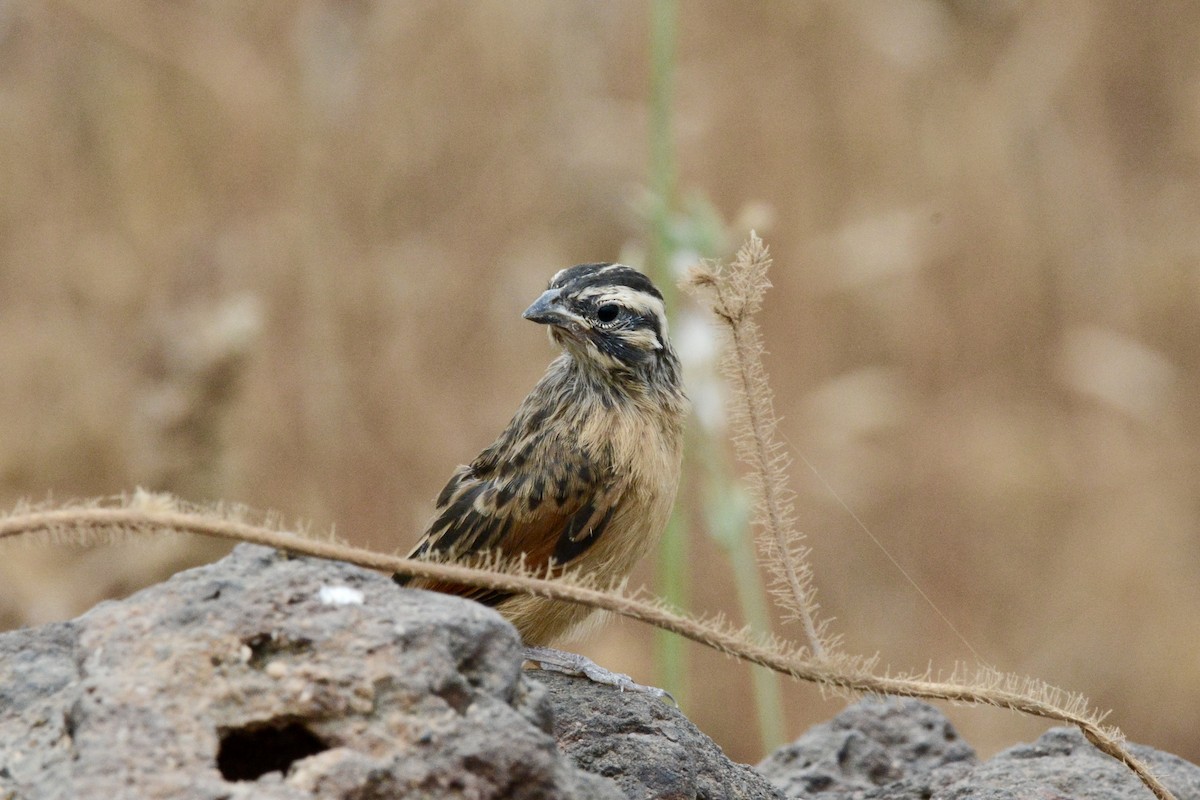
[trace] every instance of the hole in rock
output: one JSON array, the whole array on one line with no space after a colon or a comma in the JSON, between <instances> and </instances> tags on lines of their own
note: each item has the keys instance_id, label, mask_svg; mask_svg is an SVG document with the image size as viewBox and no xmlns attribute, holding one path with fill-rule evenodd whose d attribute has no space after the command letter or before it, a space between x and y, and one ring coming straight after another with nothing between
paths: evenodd
<instances>
[{"instance_id":1,"label":"hole in rock","mask_svg":"<svg viewBox=\"0 0 1200 800\"><path fill-rule=\"evenodd\" d=\"M294 762L329 749L328 745L299 722L283 720L272 720L221 731L217 765L223 777L230 781L252 781L272 771L286 772Z\"/></svg>"}]
</instances>

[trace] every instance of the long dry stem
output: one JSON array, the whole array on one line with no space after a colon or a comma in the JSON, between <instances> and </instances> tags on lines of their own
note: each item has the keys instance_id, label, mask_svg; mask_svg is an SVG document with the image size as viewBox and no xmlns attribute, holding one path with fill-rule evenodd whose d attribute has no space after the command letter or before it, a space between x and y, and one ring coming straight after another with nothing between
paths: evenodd
<instances>
[{"instance_id":1,"label":"long dry stem","mask_svg":"<svg viewBox=\"0 0 1200 800\"><path fill-rule=\"evenodd\" d=\"M774 595L788 612L800 621L813 654L820 659L831 649L816 618L817 607L806 559L807 549L800 545L803 537L793 524L790 492L785 471L791 461L774 435L777 424L772 395L762 362L763 346L757 325L751 316L760 308L764 292L770 285L766 275L772 260L762 240L754 232L727 270L719 265L704 265L691 271L684 286L709 292L711 309L728 330L732 345L722 360L722 368L734 383L732 423L739 457L750 467L749 481L763 532L763 560L775 579Z\"/></svg>"},{"instance_id":2,"label":"long dry stem","mask_svg":"<svg viewBox=\"0 0 1200 800\"><path fill-rule=\"evenodd\" d=\"M766 646L753 640L750 635L718 623L680 615L653 602L616 591L593 588L572 574L556 580L455 564L418 561L352 547L329 540L308 539L297 534L221 516L217 512L162 510L149 503L146 508L116 507L69 507L60 509L17 511L0 520L0 539L39 533L62 540L83 543L124 535L184 532L264 545L300 554L348 562L386 572L396 572L511 592L524 592L610 611L660 627L727 654L829 688L854 693L886 694L992 705L1075 725L1096 748L1127 765L1160 800L1173 800L1173 795L1150 772L1147 766L1124 748L1119 731L1103 727L1081 698L1018 677L1002 675L935 681L913 676L881 676L870 673L871 663L843 656L816 660L776 642Z\"/></svg>"},{"instance_id":3,"label":"long dry stem","mask_svg":"<svg viewBox=\"0 0 1200 800\"><path fill-rule=\"evenodd\" d=\"M756 390L754 382L751 378L749 365L754 349L746 340L746 333L738 326L730 327L738 364L738 373L741 383L741 392L745 397L745 411L753 436L749 437L751 456L756 469L763 477L761 502L766 518L765 530L776 539L775 551L779 556L779 566L784 575L792 596L797 600L794 607L800 619L814 656L824 657L825 651L808 598L812 596L796 563L789 555L793 550L791 543L787 541L785 516L782 506L783 501L775 481L771 479L775 460L770 451L771 431L774 422L768 423L770 399L756 401L753 394Z\"/></svg>"}]
</instances>

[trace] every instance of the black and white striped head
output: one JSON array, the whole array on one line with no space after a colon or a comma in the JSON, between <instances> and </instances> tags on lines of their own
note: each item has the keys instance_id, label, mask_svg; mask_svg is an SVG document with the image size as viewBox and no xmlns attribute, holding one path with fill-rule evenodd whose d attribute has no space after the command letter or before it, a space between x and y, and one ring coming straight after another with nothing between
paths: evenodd
<instances>
[{"instance_id":1,"label":"black and white striped head","mask_svg":"<svg viewBox=\"0 0 1200 800\"><path fill-rule=\"evenodd\" d=\"M586 359L598 366L611 370L636 371L640 368L652 368L665 358L675 358L668 341L666 314L662 294L645 275L628 266L609 263L590 263L573 266L560 271L551 279L548 289L523 313L526 319L550 326L551 337L577 358Z\"/></svg>"}]
</instances>

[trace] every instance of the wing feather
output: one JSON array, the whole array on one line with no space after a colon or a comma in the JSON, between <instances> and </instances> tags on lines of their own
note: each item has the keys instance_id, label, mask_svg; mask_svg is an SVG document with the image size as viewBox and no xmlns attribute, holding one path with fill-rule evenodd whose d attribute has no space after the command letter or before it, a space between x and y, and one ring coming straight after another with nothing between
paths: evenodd
<instances>
[{"instance_id":1,"label":"wing feather","mask_svg":"<svg viewBox=\"0 0 1200 800\"><path fill-rule=\"evenodd\" d=\"M594 544L610 522L621 495L609 454L590 454L573 445L550 441L543 435L512 442L513 437L504 436L470 465L459 467L439 496L432 523L409 556L415 558L434 556L451 560L493 552L507 559L523 558L531 570L559 572ZM399 583L460 595L494 606L512 595L445 582L416 579L409 581L397 575Z\"/></svg>"}]
</instances>

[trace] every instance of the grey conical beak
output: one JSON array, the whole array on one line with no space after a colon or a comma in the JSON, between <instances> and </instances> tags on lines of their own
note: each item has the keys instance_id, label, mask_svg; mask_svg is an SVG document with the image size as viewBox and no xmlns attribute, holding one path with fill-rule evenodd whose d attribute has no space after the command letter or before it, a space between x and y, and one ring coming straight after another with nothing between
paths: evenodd
<instances>
[{"instance_id":1,"label":"grey conical beak","mask_svg":"<svg viewBox=\"0 0 1200 800\"><path fill-rule=\"evenodd\" d=\"M561 289L551 289L544 292L522 315L526 319L541 324L561 324L569 318L560 304Z\"/></svg>"}]
</instances>

